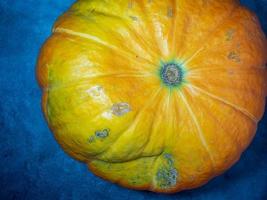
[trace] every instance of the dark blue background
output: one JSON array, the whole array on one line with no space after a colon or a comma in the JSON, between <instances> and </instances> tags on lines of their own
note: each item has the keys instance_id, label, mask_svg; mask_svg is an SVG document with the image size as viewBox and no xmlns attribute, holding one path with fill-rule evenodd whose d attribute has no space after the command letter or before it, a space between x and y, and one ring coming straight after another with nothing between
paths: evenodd
<instances>
[{"instance_id":1,"label":"dark blue background","mask_svg":"<svg viewBox=\"0 0 267 200\"><path fill-rule=\"evenodd\" d=\"M86 166L72 159L61 150L47 127L40 108L41 92L35 80L35 64L39 49L45 40L49 36L52 24L60 14L68 8L75 0L0 0L0 121L0 199L52 199L115 199L122 200L129 199L133 200L154 199L179 199L183 200L192 199L196 200L207 199L213 199L262 200L267 199L267 113L261 121L256 136L248 150L243 154L240 161L226 173L214 179L205 186L195 190L183 192L171 195L163 195L147 192L129 190L103 180L95 176L87 170ZM245 0L241 2L256 12L260 19L266 34L267 32L267 0Z\"/></svg>"}]
</instances>

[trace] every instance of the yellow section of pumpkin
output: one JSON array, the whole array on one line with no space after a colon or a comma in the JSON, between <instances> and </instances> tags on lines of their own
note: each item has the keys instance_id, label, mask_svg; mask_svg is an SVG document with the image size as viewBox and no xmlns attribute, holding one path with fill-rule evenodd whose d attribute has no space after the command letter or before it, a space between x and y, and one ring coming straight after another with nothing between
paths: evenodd
<instances>
[{"instance_id":1,"label":"yellow section of pumpkin","mask_svg":"<svg viewBox=\"0 0 267 200\"><path fill-rule=\"evenodd\" d=\"M86 163L94 173L106 179L130 188L149 190L159 192L175 192L200 186L232 166L250 142L256 131L257 123L263 114L266 94L266 38L262 32L255 16L239 5L238 1L233 0L219 1L205 1L169 0L163 1L127 0L111 1L93 0L79 0L55 24L52 35L45 44L41 51L38 63L37 74L38 80L43 90L43 109L49 125L63 149L73 157ZM159 73L161 64L176 61L183 70L183 85L179 87L169 87L162 81Z\"/></svg>"}]
</instances>

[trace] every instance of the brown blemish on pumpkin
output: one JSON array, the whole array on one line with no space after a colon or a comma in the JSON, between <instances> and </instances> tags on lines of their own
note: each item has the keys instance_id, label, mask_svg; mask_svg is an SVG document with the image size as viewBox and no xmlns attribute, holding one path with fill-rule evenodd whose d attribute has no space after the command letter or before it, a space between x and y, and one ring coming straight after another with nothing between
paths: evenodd
<instances>
[{"instance_id":1,"label":"brown blemish on pumpkin","mask_svg":"<svg viewBox=\"0 0 267 200\"><path fill-rule=\"evenodd\" d=\"M130 183L135 185L136 184L141 184L142 182L142 177L138 175L136 175L136 176L131 178L130 181Z\"/></svg>"},{"instance_id":2,"label":"brown blemish on pumpkin","mask_svg":"<svg viewBox=\"0 0 267 200\"><path fill-rule=\"evenodd\" d=\"M236 30L230 29L226 32L226 41L231 41L233 38L235 31Z\"/></svg>"},{"instance_id":3,"label":"brown blemish on pumpkin","mask_svg":"<svg viewBox=\"0 0 267 200\"><path fill-rule=\"evenodd\" d=\"M235 52L236 51L231 51L228 55L227 57L229 57L227 58L236 62L240 62L241 61L240 58L239 53Z\"/></svg>"},{"instance_id":4,"label":"brown blemish on pumpkin","mask_svg":"<svg viewBox=\"0 0 267 200\"><path fill-rule=\"evenodd\" d=\"M94 136L90 136L90 138L88 140L89 143L93 143L95 141L95 137Z\"/></svg>"},{"instance_id":5,"label":"brown blemish on pumpkin","mask_svg":"<svg viewBox=\"0 0 267 200\"><path fill-rule=\"evenodd\" d=\"M131 9L133 8L133 1L131 0L128 2L128 8Z\"/></svg>"},{"instance_id":6,"label":"brown blemish on pumpkin","mask_svg":"<svg viewBox=\"0 0 267 200\"><path fill-rule=\"evenodd\" d=\"M172 18L174 14L173 12L173 8L169 7L167 10L167 16L170 18Z\"/></svg>"},{"instance_id":7,"label":"brown blemish on pumpkin","mask_svg":"<svg viewBox=\"0 0 267 200\"><path fill-rule=\"evenodd\" d=\"M134 21L138 21L138 18L135 16L128 16Z\"/></svg>"}]
</instances>

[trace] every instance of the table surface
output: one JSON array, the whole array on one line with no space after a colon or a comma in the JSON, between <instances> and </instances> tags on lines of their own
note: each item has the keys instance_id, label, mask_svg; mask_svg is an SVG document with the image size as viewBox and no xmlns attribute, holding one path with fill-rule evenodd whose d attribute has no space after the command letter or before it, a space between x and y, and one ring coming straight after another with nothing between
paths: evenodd
<instances>
[{"instance_id":1,"label":"table surface","mask_svg":"<svg viewBox=\"0 0 267 200\"><path fill-rule=\"evenodd\" d=\"M18 0L14 1L8 0L0 0L0 108L0 199L28 199L32 200L51 199L110 199L123 200L128 199L132 200L155 199L175 199L184 200L191 199L196 200L209 199L262 200L267 199L267 113L260 122L256 136L249 148L244 152L239 162L224 174L214 179L201 188L170 195L157 194L150 192L129 190L103 180L93 175L85 165L72 159L63 152L54 139L48 128L41 112L40 105L41 92L36 82L35 75L35 67L37 55L42 44L50 34L52 25L56 18L72 4L75 0ZM267 32L267 0L243 0L242 3L257 13L266 34Z\"/></svg>"}]
</instances>

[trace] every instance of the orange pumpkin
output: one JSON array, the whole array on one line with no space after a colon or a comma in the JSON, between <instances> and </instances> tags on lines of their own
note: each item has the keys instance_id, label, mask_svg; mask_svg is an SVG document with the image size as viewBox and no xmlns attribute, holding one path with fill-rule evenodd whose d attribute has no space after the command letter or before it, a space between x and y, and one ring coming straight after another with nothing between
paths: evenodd
<instances>
[{"instance_id":1,"label":"orange pumpkin","mask_svg":"<svg viewBox=\"0 0 267 200\"><path fill-rule=\"evenodd\" d=\"M256 131L257 125L263 114L266 94L266 69L267 53L266 40L255 15L240 5L239 1L235 0L218 1L214 0L160 0L79 0L56 22L52 35L42 48L38 62L37 73L38 80L43 90L43 111L50 127L60 145L72 157L86 163L93 173L103 178L130 188L160 192L175 192L201 186L215 176L219 175L234 164L251 141Z\"/></svg>"}]
</instances>

